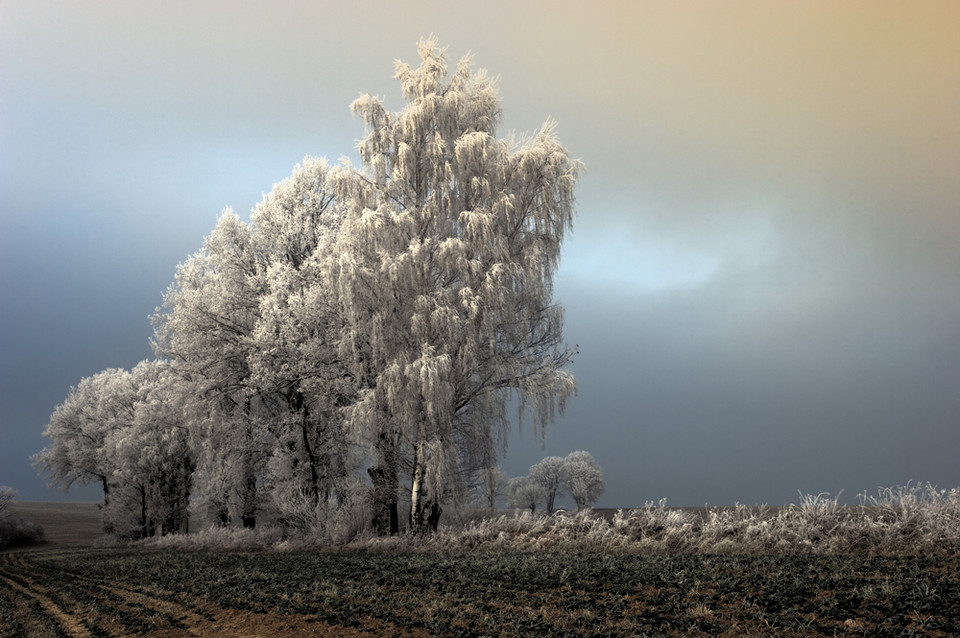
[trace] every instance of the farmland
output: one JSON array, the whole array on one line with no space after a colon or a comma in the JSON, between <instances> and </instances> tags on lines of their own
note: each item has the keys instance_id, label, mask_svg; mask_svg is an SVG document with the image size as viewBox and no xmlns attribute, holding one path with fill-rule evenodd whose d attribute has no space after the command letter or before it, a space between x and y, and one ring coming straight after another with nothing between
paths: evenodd
<instances>
[{"instance_id":1,"label":"farmland","mask_svg":"<svg viewBox=\"0 0 960 638\"><path fill-rule=\"evenodd\" d=\"M12 511L23 518L39 525L44 529L44 537L48 542L58 544L82 544L89 545L102 533L101 516L97 504L88 502L34 502L26 501L12 503Z\"/></svg>"},{"instance_id":2,"label":"farmland","mask_svg":"<svg viewBox=\"0 0 960 638\"><path fill-rule=\"evenodd\" d=\"M765 555L641 554L622 552L386 552L364 551L232 552L174 552L161 550L53 548L0 554L0 614L4 638L16 636L229 635L238 636L281 635L514 636L672 635L707 636L960 635L960 557Z\"/></svg>"},{"instance_id":3,"label":"farmland","mask_svg":"<svg viewBox=\"0 0 960 638\"><path fill-rule=\"evenodd\" d=\"M240 530L173 536L125 547L95 548L90 546L94 510L89 507L22 504L22 510L42 518L51 542L42 547L0 553L0 638L30 637L185 636L571 636L960 636L960 554L957 550L957 493L939 500L914 490L870 508L845 508L828 499L807 499L799 506L770 512L747 507L696 513L656 506L608 516L499 517L427 537L365 538L337 548L278 542Z\"/></svg>"}]
</instances>

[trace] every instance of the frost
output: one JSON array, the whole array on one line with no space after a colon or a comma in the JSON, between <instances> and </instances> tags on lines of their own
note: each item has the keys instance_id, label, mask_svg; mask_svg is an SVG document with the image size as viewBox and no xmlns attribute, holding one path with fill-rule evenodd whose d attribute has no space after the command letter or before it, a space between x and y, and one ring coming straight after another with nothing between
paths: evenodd
<instances>
[{"instance_id":1,"label":"frost","mask_svg":"<svg viewBox=\"0 0 960 638\"><path fill-rule=\"evenodd\" d=\"M255 207L248 224L226 209L200 250L181 265L154 318L156 360L133 372L110 371L84 381L52 417L47 432L54 444L37 461L56 485L100 481L106 496L135 514L145 534L173 508L185 508L221 525L238 519L249 527L265 512L286 526L324 533L327 523L372 495L374 525L396 531L400 496L408 494L411 526L435 526L442 504L458 500L471 489L469 477L491 472L505 445L508 403L514 400L540 433L576 390L568 367L574 352L562 342L563 311L552 300L553 277L574 211L573 191L581 167L557 141L553 121L523 143L494 137L501 106L495 81L464 57L451 75L434 38L419 42L419 67L398 62L394 68L406 106L390 113L379 98L364 94L350 105L367 129L358 146L361 165L331 167L325 159L307 157ZM187 484L168 487L163 481L185 471Z\"/></svg>"}]
</instances>

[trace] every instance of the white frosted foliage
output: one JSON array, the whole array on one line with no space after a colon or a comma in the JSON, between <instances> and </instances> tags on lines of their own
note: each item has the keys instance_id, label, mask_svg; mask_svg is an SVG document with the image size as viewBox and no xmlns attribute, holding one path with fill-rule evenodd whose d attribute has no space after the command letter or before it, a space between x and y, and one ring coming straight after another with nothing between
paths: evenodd
<instances>
[{"instance_id":1,"label":"white frosted foliage","mask_svg":"<svg viewBox=\"0 0 960 638\"><path fill-rule=\"evenodd\" d=\"M471 458L496 456L490 448L503 440L507 399L514 393L538 430L551 420L575 389L573 375L564 369L572 353L562 344L562 310L552 302L552 281L563 239L573 216L573 193L579 166L557 141L551 121L527 141L506 140L494 137L501 108L495 84L485 73L475 73L466 59L448 79L445 57L432 40L420 42L420 68L397 63L396 75L407 103L402 112L390 113L376 97L364 96L352 104L367 126L367 135L358 145L364 166L357 177L344 175L338 187L348 206L339 250L358 260L339 271L341 300L354 331L369 337L365 348L353 351L359 358L376 362L367 382L380 397L381 411L355 414L354 425L391 430L415 455L411 510L416 517L428 503L438 503L454 486L442 479L470 469Z\"/></svg>"},{"instance_id":2,"label":"white frosted foliage","mask_svg":"<svg viewBox=\"0 0 960 638\"><path fill-rule=\"evenodd\" d=\"M52 416L47 432L54 443L36 461L56 485L100 481L107 497L119 484L140 495L140 507L167 528L177 523L185 505L216 523L253 525L259 511L269 510L285 525L328 534L327 519L361 503L372 503L373 524L381 531L397 531L400 496L408 493L412 527L436 526L442 503L465 499L483 476L487 504L495 503L501 482L494 469L506 445L510 404L540 433L576 390L569 364L574 351L562 343L563 310L553 300L553 278L574 210L573 194L580 166L557 141L555 124L549 121L529 139L502 139L495 134L501 108L496 82L464 57L450 74L443 51L430 39L419 43L420 65L396 63L395 72L406 106L393 113L376 97L364 94L351 105L367 129L359 145L360 167L307 157L255 207L247 223L227 208L199 250L182 263L153 318L156 359L131 371L110 370L82 381Z\"/></svg>"}]
</instances>

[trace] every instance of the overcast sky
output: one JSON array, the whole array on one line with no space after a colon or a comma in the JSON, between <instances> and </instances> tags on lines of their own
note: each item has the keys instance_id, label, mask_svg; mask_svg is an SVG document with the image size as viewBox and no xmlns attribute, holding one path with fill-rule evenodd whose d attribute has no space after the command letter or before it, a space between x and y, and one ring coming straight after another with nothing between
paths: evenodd
<instances>
[{"instance_id":1,"label":"overcast sky","mask_svg":"<svg viewBox=\"0 0 960 638\"><path fill-rule=\"evenodd\" d=\"M472 51L477 65L499 76L504 115L500 133L532 131L553 116L562 143L587 166L578 191L578 216L558 274L556 294L567 310L566 339L581 346L574 368L580 391L540 444L529 430L514 433L504 469L517 476L542 457L583 449L595 454L609 485L598 506L629 507L665 497L673 505L797 502L798 492L854 495L915 480L950 488L960 482L960 2L935 1L505 2L111 1L0 0L0 483L15 487L23 500L99 499L97 490L48 491L28 459L48 443L41 434L53 409L82 377L151 358L149 319L180 263L199 247L226 205L244 215L306 155L353 157L364 126L347 108L362 92L383 96L394 110L402 106L392 60L417 61L415 42L433 32L446 47L451 62Z\"/></svg>"}]
</instances>

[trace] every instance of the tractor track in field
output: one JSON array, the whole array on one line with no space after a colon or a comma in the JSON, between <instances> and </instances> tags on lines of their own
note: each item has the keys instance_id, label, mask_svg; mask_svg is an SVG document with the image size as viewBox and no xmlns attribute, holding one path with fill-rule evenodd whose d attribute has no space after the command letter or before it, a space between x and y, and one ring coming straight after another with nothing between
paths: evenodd
<instances>
[{"instance_id":1,"label":"tractor track in field","mask_svg":"<svg viewBox=\"0 0 960 638\"><path fill-rule=\"evenodd\" d=\"M4 596L11 608L14 631L22 631L28 635L48 635L86 638L91 635L85 627L59 603L51 598L51 590L38 584L24 573L28 562L14 554L5 554L0 562L0 580L5 586Z\"/></svg>"},{"instance_id":2,"label":"tractor track in field","mask_svg":"<svg viewBox=\"0 0 960 638\"><path fill-rule=\"evenodd\" d=\"M880 638L919 635L941 638L960 635L960 555L734 555L636 554L620 552L497 552L429 553L324 551L280 552L183 552L131 549L50 548L0 553L0 638L76 638L208 636L253 638L261 636L442 636L473 637L647 635L737 638L774 635L799 638L871 635Z\"/></svg>"},{"instance_id":3,"label":"tractor track in field","mask_svg":"<svg viewBox=\"0 0 960 638\"><path fill-rule=\"evenodd\" d=\"M202 597L159 589L149 585L115 581L107 583L79 574L55 570L23 554L12 553L0 554L0 628L0 638L39 637L50 636L58 638L117 638L132 635L166 638L213 635L240 638L265 638L279 635L332 637L385 636L420 637L429 635L422 631L403 628L371 618L358 618L356 627L347 627L326 623L316 615L284 614L275 612L259 613L222 607Z\"/></svg>"}]
</instances>

